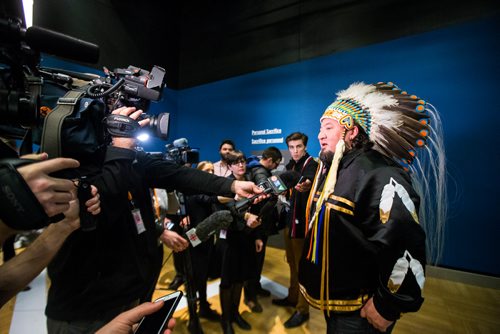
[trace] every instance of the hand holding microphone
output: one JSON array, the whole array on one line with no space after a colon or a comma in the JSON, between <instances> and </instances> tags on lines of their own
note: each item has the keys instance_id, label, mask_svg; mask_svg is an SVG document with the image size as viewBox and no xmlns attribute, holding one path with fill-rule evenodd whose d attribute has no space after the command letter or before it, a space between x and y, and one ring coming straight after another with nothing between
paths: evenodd
<instances>
[{"instance_id":1,"label":"hand holding microphone","mask_svg":"<svg viewBox=\"0 0 500 334\"><path fill-rule=\"evenodd\" d=\"M287 190L292 188L296 185L300 178L300 173L290 170L291 171L286 171L278 175L273 175L266 180L266 181L259 185L263 190L264 194L272 194L277 196ZM239 213L242 213L248 209L253 203L255 199L256 199L263 194L257 194L251 197L235 202L230 209L231 209Z\"/></svg>"}]
</instances>

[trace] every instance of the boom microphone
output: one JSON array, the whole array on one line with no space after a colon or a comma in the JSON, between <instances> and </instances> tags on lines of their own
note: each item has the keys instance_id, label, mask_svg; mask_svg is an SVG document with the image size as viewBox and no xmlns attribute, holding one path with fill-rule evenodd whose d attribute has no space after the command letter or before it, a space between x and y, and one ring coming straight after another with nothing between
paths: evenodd
<instances>
[{"instance_id":1,"label":"boom microphone","mask_svg":"<svg viewBox=\"0 0 500 334\"><path fill-rule=\"evenodd\" d=\"M33 26L26 29L20 25L20 21L0 19L0 35L2 42L18 43L20 41L26 42L28 46L38 51L45 52L50 54L67 58L72 60L93 63L97 63L99 56L99 46L95 44L67 35L47 29L41 27Z\"/></svg>"},{"instance_id":2,"label":"boom microphone","mask_svg":"<svg viewBox=\"0 0 500 334\"><path fill-rule=\"evenodd\" d=\"M212 214L201 222L195 227L185 232L188 240L189 240L193 247L195 247L204 241L208 240L210 236L222 229L228 228L233 219L230 211L226 210L217 211Z\"/></svg>"},{"instance_id":3,"label":"boom microphone","mask_svg":"<svg viewBox=\"0 0 500 334\"><path fill-rule=\"evenodd\" d=\"M67 35L37 26L33 26L25 30L24 36L26 43L31 47L37 50L58 56L64 57L72 60L93 63L97 63L99 56L99 46L95 44Z\"/></svg>"}]
</instances>

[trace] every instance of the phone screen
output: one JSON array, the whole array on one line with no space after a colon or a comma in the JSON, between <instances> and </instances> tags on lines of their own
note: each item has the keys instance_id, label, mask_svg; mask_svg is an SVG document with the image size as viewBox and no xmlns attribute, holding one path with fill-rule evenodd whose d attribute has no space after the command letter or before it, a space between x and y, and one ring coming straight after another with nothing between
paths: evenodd
<instances>
[{"instance_id":1,"label":"phone screen","mask_svg":"<svg viewBox=\"0 0 500 334\"><path fill-rule=\"evenodd\" d=\"M164 304L161 309L154 313L149 315L145 316L137 328L134 334L155 334L162 333L169 320L173 314L182 296L182 292L178 291L158 299L156 300L163 300Z\"/></svg>"}]
</instances>

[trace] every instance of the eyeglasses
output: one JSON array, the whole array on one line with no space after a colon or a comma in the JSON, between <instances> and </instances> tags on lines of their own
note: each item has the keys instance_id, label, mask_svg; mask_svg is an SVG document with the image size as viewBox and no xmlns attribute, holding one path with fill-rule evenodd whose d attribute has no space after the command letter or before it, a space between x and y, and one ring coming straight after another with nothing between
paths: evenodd
<instances>
[{"instance_id":1,"label":"eyeglasses","mask_svg":"<svg viewBox=\"0 0 500 334\"><path fill-rule=\"evenodd\" d=\"M239 160L234 162L230 165L246 165L246 161L244 160Z\"/></svg>"}]
</instances>

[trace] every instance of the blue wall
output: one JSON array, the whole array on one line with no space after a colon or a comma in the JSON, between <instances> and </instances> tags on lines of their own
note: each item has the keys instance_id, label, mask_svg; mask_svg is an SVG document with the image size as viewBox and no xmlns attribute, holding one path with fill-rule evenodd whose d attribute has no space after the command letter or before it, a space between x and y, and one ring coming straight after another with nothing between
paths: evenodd
<instances>
[{"instance_id":1,"label":"blue wall","mask_svg":"<svg viewBox=\"0 0 500 334\"><path fill-rule=\"evenodd\" d=\"M493 19L481 20L314 59L233 78L176 92L167 90L163 100L154 110L171 112L171 130L170 141L179 137L187 137L191 146L201 148L201 159L218 160L218 146L221 139L228 138L235 140L237 147L247 153L265 148L271 144L252 145L252 139L279 138L299 129L310 136L309 152L315 156L320 149L316 139L319 126L319 118L325 108L334 98L334 93L355 81L373 82L390 81L432 103L441 113L443 120L450 178L449 220L447 224L444 254L441 265L457 269L500 276L500 247L496 237L500 235L500 220L496 211L500 206L500 178L497 171L500 160L500 142L497 128L500 124L499 103L500 52L498 37L500 20L498 16ZM282 129L282 134L252 136L252 130L275 129ZM158 140L145 146L146 150L162 150L165 143ZM273 144L286 151L285 143Z\"/></svg>"}]
</instances>

